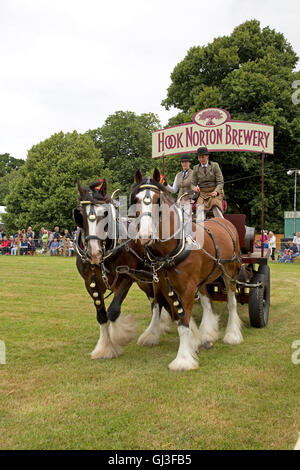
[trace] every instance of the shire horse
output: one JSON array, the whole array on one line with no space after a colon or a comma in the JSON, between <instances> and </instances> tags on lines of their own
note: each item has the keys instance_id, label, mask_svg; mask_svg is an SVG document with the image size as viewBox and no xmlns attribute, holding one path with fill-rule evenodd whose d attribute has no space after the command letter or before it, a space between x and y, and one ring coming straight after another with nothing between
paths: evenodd
<instances>
[{"instance_id":1,"label":"shire horse","mask_svg":"<svg viewBox=\"0 0 300 470\"><path fill-rule=\"evenodd\" d=\"M121 315L121 305L134 281L136 281L140 288L144 291L151 303L152 315L152 321L146 330L140 337L138 341L139 345L153 346L159 343L160 334L168 332L170 327L170 315L162 309L162 306L153 301L152 274L142 269L141 257L144 253L140 243L129 240L122 244L118 238L118 228L116 222L117 217L114 200L107 193L107 187L105 179L101 179L85 188L78 181L78 207L73 210L73 216L78 228L75 247L77 269L84 280L86 289L94 302L97 314L97 320L100 325L100 337L91 355L91 359L111 359L120 355L123 351L122 347L134 339L136 332L135 322L131 314L126 316ZM106 311L104 294L109 289L114 295L113 299Z\"/></svg>"},{"instance_id":2,"label":"shire horse","mask_svg":"<svg viewBox=\"0 0 300 470\"><path fill-rule=\"evenodd\" d=\"M138 209L136 213L139 218L140 223L138 236L152 267L154 278L154 302L161 302L163 298L169 304L173 320L177 321L180 344L176 358L168 365L169 369L173 371L182 371L198 368L198 353L200 345L209 346L218 339L218 316L214 314L206 285L222 275L227 291L227 301L229 313L229 318L223 342L230 344L238 344L242 342L241 323L237 311L237 304L235 295L236 283L241 267L239 238L235 227L227 220L220 218L210 219L198 224L190 222L191 232L186 234L186 227L182 215L182 209L171 200L165 188L160 182L160 172L155 168L152 178L144 178L141 172L137 170L131 194L131 204L135 204ZM198 329L191 316L196 292L199 294L203 311L202 321ZM164 229L167 224L170 236L164 237ZM155 225L153 215L156 211L158 220ZM199 244L196 240L202 240Z\"/></svg>"}]
</instances>

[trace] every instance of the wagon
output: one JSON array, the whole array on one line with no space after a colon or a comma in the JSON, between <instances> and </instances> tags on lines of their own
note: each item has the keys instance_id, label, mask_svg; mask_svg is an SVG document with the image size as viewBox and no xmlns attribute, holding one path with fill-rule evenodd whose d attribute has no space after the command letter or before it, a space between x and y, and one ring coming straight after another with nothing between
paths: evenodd
<instances>
[{"instance_id":1,"label":"wagon","mask_svg":"<svg viewBox=\"0 0 300 470\"><path fill-rule=\"evenodd\" d=\"M165 156L183 153L195 153L198 146L205 145L211 152L252 152L261 154L261 186L262 190L261 230L263 234L264 222L264 160L265 154L273 155L274 151L274 127L269 125L253 122L231 120L230 113L224 109L214 108L197 111L191 122L170 127L153 132L152 137L152 158L162 158L163 164L163 174L165 174ZM245 225L246 216L242 214L225 214L225 218L231 222L238 231L242 257L242 262L247 272L247 281L238 283L237 301L242 304L248 303L251 327L262 328L266 326L268 321L270 302L270 270L268 264L269 250L265 250L263 246L259 252L254 249L255 229ZM221 277L212 283L207 285L207 288L212 300L227 301L225 286ZM207 118L213 116L213 120Z\"/></svg>"},{"instance_id":2,"label":"wagon","mask_svg":"<svg viewBox=\"0 0 300 470\"><path fill-rule=\"evenodd\" d=\"M246 217L244 214L225 214L224 218L230 221L236 228L239 235L242 263L246 269L247 275L247 280L238 286L236 297L238 303L242 304L248 304L249 316L251 327L261 328L265 327L268 322L270 302L270 269L268 265L268 260L270 253L270 249L265 249L257 251L254 244L255 236L255 229L245 225ZM227 295L223 279L220 277L215 281L207 285L207 290L213 301L227 301Z\"/></svg>"}]
</instances>

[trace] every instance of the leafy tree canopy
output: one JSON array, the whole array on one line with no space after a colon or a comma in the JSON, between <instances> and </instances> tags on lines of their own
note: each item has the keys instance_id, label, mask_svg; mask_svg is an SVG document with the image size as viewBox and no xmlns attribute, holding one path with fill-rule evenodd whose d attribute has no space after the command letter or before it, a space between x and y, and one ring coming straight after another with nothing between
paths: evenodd
<instances>
[{"instance_id":1,"label":"leafy tree canopy","mask_svg":"<svg viewBox=\"0 0 300 470\"><path fill-rule=\"evenodd\" d=\"M167 92L167 97L162 103L168 110L172 105L182 111L169 121L169 126L191 121L193 114L202 109L213 107L222 108L230 111L231 119L258 122L274 125L275 135L274 143L275 151L274 156L266 156L265 197L265 228L283 233L283 210L293 210L293 181L286 173L287 168L300 168L300 105L292 105L292 83L300 78L300 72L294 71L298 58L291 46L282 34L268 27L261 28L258 20L250 20L235 28L231 35L217 38L206 46L195 46L190 49L184 59L176 65L171 75L172 82ZM236 153L217 153L214 157L220 164L226 181L243 177L259 175L255 178L225 184L225 192L231 210L238 210L246 214L250 224L260 228L261 195L260 190L260 158L258 154Z\"/></svg>"},{"instance_id":2,"label":"leafy tree canopy","mask_svg":"<svg viewBox=\"0 0 300 470\"><path fill-rule=\"evenodd\" d=\"M16 174L11 183L9 193L5 200L7 213L3 215L3 221L8 232L12 232L18 229L27 228L30 224L37 232L43 226L52 230L57 224L63 231L64 227L73 230L72 209L77 205L77 179L84 184L90 183L101 177L105 177L109 181L111 177L110 171L105 168L100 149L96 149L91 138L86 135L81 135L75 132L65 134L61 132L54 135L29 149L27 161Z\"/></svg>"},{"instance_id":3,"label":"leafy tree canopy","mask_svg":"<svg viewBox=\"0 0 300 470\"><path fill-rule=\"evenodd\" d=\"M15 175L15 174L24 164L26 160L18 159L13 157L8 153L0 154L0 205L4 205L4 201L5 197L8 193L9 189L9 183Z\"/></svg>"},{"instance_id":4,"label":"leafy tree canopy","mask_svg":"<svg viewBox=\"0 0 300 470\"><path fill-rule=\"evenodd\" d=\"M152 113L137 115L133 112L118 111L114 114L109 116L102 127L97 129L88 131L88 135L93 138L96 147L100 148L103 156L106 167L111 171L112 177L112 181L118 181L123 194L129 192L136 169L140 168L143 173L148 173L153 168L154 164L152 157L152 132L160 128L161 126L157 116Z\"/></svg>"},{"instance_id":5,"label":"leafy tree canopy","mask_svg":"<svg viewBox=\"0 0 300 470\"><path fill-rule=\"evenodd\" d=\"M18 170L25 162L25 160L19 159L13 157L8 153L4 153L6 154L0 154L0 178L7 175L8 174L12 171L14 170Z\"/></svg>"}]
</instances>

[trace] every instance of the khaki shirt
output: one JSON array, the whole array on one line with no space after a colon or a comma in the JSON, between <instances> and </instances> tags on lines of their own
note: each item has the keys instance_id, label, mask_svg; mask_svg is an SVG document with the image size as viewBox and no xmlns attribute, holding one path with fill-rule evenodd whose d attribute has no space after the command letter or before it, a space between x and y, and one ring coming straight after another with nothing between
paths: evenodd
<instances>
[{"instance_id":1,"label":"khaki shirt","mask_svg":"<svg viewBox=\"0 0 300 470\"><path fill-rule=\"evenodd\" d=\"M184 178L183 177L183 172L178 173L177 176L178 183L179 189L178 198L185 193L188 192L192 191L191 184L192 177L193 171L192 169L189 169L186 174ZM185 201L191 198L192 194L190 194L184 198L183 197L183 201Z\"/></svg>"},{"instance_id":2,"label":"khaki shirt","mask_svg":"<svg viewBox=\"0 0 300 470\"><path fill-rule=\"evenodd\" d=\"M219 195L223 191L224 181L222 173L218 163L209 161L209 162L206 168L206 174L204 174L204 168L199 164L194 166L191 180L191 184L193 191L197 185L201 188L215 188Z\"/></svg>"}]
</instances>

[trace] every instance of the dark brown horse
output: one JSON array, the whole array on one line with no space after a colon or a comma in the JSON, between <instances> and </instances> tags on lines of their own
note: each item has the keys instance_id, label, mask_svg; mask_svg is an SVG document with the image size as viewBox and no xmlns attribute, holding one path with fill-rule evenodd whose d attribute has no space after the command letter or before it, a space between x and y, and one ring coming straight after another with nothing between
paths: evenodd
<instances>
[{"instance_id":1,"label":"dark brown horse","mask_svg":"<svg viewBox=\"0 0 300 470\"><path fill-rule=\"evenodd\" d=\"M73 211L73 216L78 228L75 247L77 269L84 280L86 288L94 302L97 314L97 320L100 325L100 338L90 357L95 358L108 359L119 356L122 352L122 347L129 343L136 335L135 323L132 315L125 316L121 315L121 305L134 281L138 283L139 287L144 291L151 303L152 313L152 320L149 326L139 339L139 344L151 346L159 343L160 334L169 331L169 316L157 302L153 302L153 290L151 273L145 271L142 259L143 251L141 244L130 240L118 240L117 216L114 202L107 193L105 179L98 181L87 188L78 183L79 197L78 207ZM106 291L111 291L114 295L113 299L106 311L104 296Z\"/></svg>"},{"instance_id":2,"label":"dark brown horse","mask_svg":"<svg viewBox=\"0 0 300 470\"><path fill-rule=\"evenodd\" d=\"M136 172L135 183L132 188L131 202L138 207L137 214L140 220L139 237L153 270L154 275L160 281L154 284L154 302L163 298L169 303L173 319L178 322L178 330L180 341L177 357L169 364L169 368L174 371L194 369L198 367L198 360L197 353L199 345L216 341L218 337L218 318L213 312L211 302L205 285L214 281L221 275L226 285L228 302L229 318L224 339L224 343L237 344L242 343L241 324L237 311L237 304L235 295L236 281L241 265L239 239L236 229L229 221L219 218L211 219L199 224L191 223L188 228L182 216L182 210L170 199L164 186L160 184L160 174L156 168L152 178L144 178L139 170ZM201 325L197 328L191 317L195 294L198 289L203 309ZM157 214L157 225L154 220L153 214Z\"/></svg>"}]
</instances>

